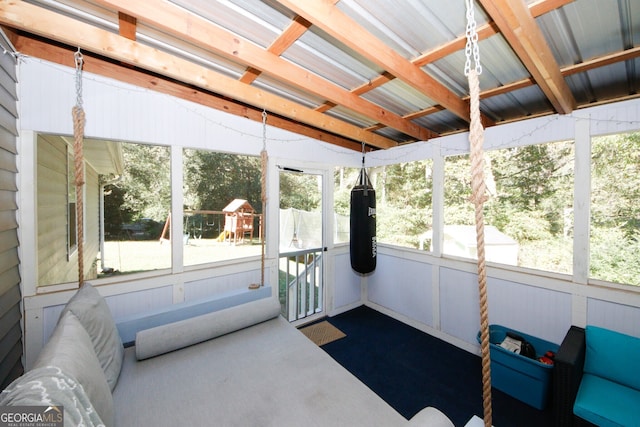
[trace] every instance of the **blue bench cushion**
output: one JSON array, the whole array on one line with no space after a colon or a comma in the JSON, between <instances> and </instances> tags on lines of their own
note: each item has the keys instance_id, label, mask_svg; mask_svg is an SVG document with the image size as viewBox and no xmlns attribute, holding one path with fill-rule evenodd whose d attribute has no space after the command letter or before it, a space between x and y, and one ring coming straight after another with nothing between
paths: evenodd
<instances>
[{"instance_id":1,"label":"blue bench cushion","mask_svg":"<svg viewBox=\"0 0 640 427\"><path fill-rule=\"evenodd\" d=\"M589 325L586 329L586 351L584 372L608 379L635 389L640 390L640 339L614 331Z\"/></svg>"},{"instance_id":2,"label":"blue bench cushion","mask_svg":"<svg viewBox=\"0 0 640 427\"><path fill-rule=\"evenodd\" d=\"M574 407L574 414L585 420L601 427L640 426L640 391L633 389L621 384L590 374L585 373L579 388Z\"/></svg>"}]
</instances>

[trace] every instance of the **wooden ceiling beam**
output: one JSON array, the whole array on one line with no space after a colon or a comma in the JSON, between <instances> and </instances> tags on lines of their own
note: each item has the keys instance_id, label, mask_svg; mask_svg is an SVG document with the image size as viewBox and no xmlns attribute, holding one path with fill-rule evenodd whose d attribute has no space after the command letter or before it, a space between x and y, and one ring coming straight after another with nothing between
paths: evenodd
<instances>
[{"instance_id":1,"label":"wooden ceiling beam","mask_svg":"<svg viewBox=\"0 0 640 427\"><path fill-rule=\"evenodd\" d=\"M323 0L309 0L302 2L295 0L276 0L281 4L297 14L302 16L329 35L408 84L436 102L442 105L456 115L469 122L470 118L469 104L457 96L444 85L426 73L422 69L403 57L374 36L335 6L335 2Z\"/></svg>"},{"instance_id":2,"label":"wooden ceiling beam","mask_svg":"<svg viewBox=\"0 0 640 427\"><path fill-rule=\"evenodd\" d=\"M290 24L276 40L271 44L267 50L273 54L280 55L283 53L305 33L312 24L301 16L296 16Z\"/></svg>"},{"instance_id":3,"label":"wooden ceiling beam","mask_svg":"<svg viewBox=\"0 0 640 427\"><path fill-rule=\"evenodd\" d=\"M561 69L561 72L564 77L598 68L615 63L634 59L640 57L640 46L590 59L581 63L570 65ZM496 88L482 91L480 95L481 99L484 99L510 92L527 87L533 86L536 82L531 78L528 78L512 82Z\"/></svg>"},{"instance_id":4,"label":"wooden ceiling beam","mask_svg":"<svg viewBox=\"0 0 640 427\"><path fill-rule=\"evenodd\" d=\"M236 62L252 67L281 81L356 112L362 115L420 140L427 140L437 135L424 128L400 116L350 92L325 79L274 54L186 10L161 0L148 0L144 2L132 2L128 0L96 0L99 4L119 10L136 17L140 21L162 29L182 39L187 40L209 51Z\"/></svg>"},{"instance_id":5,"label":"wooden ceiling beam","mask_svg":"<svg viewBox=\"0 0 640 427\"><path fill-rule=\"evenodd\" d=\"M560 71L559 67L548 44L525 3L521 0L479 0L483 7L499 28L501 33L558 113L567 114L574 110L576 106L576 102Z\"/></svg>"},{"instance_id":6,"label":"wooden ceiling beam","mask_svg":"<svg viewBox=\"0 0 640 427\"><path fill-rule=\"evenodd\" d=\"M306 32L311 24L303 18L297 15L292 21L288 27L279 35L267 49L267 51L275 55L280 56L285 51ZM250 66L240 79L244 83L251 84L262 72Z\"/></svg>"},{"instance_id":7,"label":"wooden ceiling beam","mask_svg":"<svg viewBox=\"0 0 640 427\"><path fill-rule=\"evenodd\" d=\"M124 37L131 40L136 40L137 22L136 18L126 14L119 12L118 15L119 30L119 34Z\"/></svg>"},{"instance_id":8,"label":"wooden ceiling beam","mask_svg":"<svg viewBox=\"0 0 640 427\"><path fill-rule=\"evenodd\" d=\"M466 45L466 33L453 40L419 56L411 61L416 65L421 67L445 57L455 52L465 49ZM550 12L576 0L540 0L528 6L532 16L537 17ZM478 40L483 40L498 33L499 29L493 21L477 26Z\"/></svg>"},{"instance_id":9,"label":"wooden ceiling beam","mask_svg":"<svg viewBox=\"0 0 640 427\"><path fill-rule=\"evenodd\" d=\"M200 89L144 72L133 67L125 66L111 62L86 53L83 57L83 70L92 74L100 75L133 85L176 97L227 113L247 118L262 123L262 111L227 98ZM37 38L20 35L13 38L14 45L18 51L28 56L35 57L72 68L75 67L74 56L74 48L49 43ZM269 125L290 131L298 134L357 151L361 150L361 142L355 141L330 133L287 119L271 114L268 119Z\"/></svg>"},{"instance_id":10,"label":"wooden ceiling beam","mask_svg":"<svg viewBox=\"0 0 640 427\"><path fill-rule=\"evenodd\" d=\"M623 61L631 60L640 57L640 45L632 48L622 51L594 58L591 59L578 64L574 64L563 68L562 71L563 75L567 76L597 68Z\"/></svg>"},{"instance_id":11,"label":"wooden ceiling beam","mask_svg":"<svg viewBox=\"0 0 640 427\"><path fill-rule=\"evenodd\" d=\"M411 62L418 67L422 67L463 49L466 47L466 35L463 35L415 58ZM576 0L540 0L528 6L532 16L537 17L550 12ZM387 72L386 72L359 87L351 91L361 95L382 85L396 78ZM477 30L479 40L485 39L500 32L494 22L489 22L478 27ZM433 106L403 117L408 119L422 117L443 110L442 106L437 104ZM510 85L494 89L495 93L491 94L487 93L486 97L508 92L515 89ZM325 106L317 107L316 110L321 111L325 111L332 107L329 103ZM469 96L461 98L468 101ZM527 79L532 85L533 81ZM490 124L486 120L484 124Z\"/></svg>"},{"instance_id":12,"label":"wooden ceiling beam","mask_svg":"<svg viewBox=\"0 0 640 427\"><path fill-rule=\"evenodd\" d=\"M368 92L396 78L388 72L383 72L381 75L366 83L362 84L362 85L351 90L351 92L359 96ZM315 108L316 111L324 112L336 106L336 104L327 101L321 105Z\"/></svg>"},{"instance_id":13,"label":"wooden ceiling beam","mask_svg":"<svg viewBox=\"0 0 640 427\"><path fill-rule=\"evenodd\" d=\"M284 98L242 83L199 65L90 25L25 2L0 2L0 23L4 25L85 50L114 60L119 61L210 91L303 123L330 133L334 133L356 141L364 142L374 147L387 148L398 145L396 142L343 121L323 114Z\"/></svg>"}]
</instances>

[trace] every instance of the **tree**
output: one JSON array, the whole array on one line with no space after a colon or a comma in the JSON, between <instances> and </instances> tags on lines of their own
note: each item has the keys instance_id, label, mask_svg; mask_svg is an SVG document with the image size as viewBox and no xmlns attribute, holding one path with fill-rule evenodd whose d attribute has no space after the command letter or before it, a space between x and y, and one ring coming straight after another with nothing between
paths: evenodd
<instances>
[{"instance_id":1,"label":"tree","mask_svg":"<svg viewBox=\"0 0 640 427\"><path fill-rule=\"evenodd\" d=\"M490 152L500 209L494 210L494 218L501 219L496 222L506 227L505 220L512 222L515 218L514 213L520 212L527 216L539 218L547 223L541 231L555 235L564 231L565 223L564 213L566 208L572 208L573 192L573 163L574 157L573 142L569 141L512 148Z\"/></svg>"},{"instance_id":2,"label":"tree","mask_svg":"<svg viewBox=\"0 0 640 427\"><path fill-rule=\"evenodd\" d=\"M638 201L640 197L640 132L630 134L616 135L594 139L592 143L592 223L597 227L621 227L626 236L633 236L640 227L640 205Z\"/></svg>"},{"instance_id":3,"label":"tree","mask_svg":"<svg viewBox=\"0 0 640 427\"><path fill-rule=\"evenodd\" d=\"M617 135L593 139L592 144L591 225L590 251L591 255L590 266L590 276L599 279L640 286L640 205L638 201L640 194L640 133Z\"/></svg>"},{"instance_id":4,"label":"tree","mask_svg":"<svg viewBox=\"0 0 640 427\"><path fill-rule=\"evenodd\" d=\"M157 221L164 221L169 213L171 196L170 189L170 164L168 148L161 146L124 143L122 145L125 169L120 181L106 188L108 194L105 198L105 228L110 227L111 220L120 224L146 218L150 218Z\"/></svg>"},{"instance_id":5,"label":"tree","mask_svg":"<svg viewBox=\"0 0 640 427\"><path fill-rule=\"evenodd\" d=\"M257 212L261 212L261 163L258 157L231 154L201 150L185 150L184 157L184 198L188 209L213 210L221 210L235 199L243 199L249 202Z\"/></svg>"},{"instance_id":6,"label":"tree","mask_svg":"<svg viewBox=\"0 0 640 427\"><path fill-rule=\"evenodd\" d=\"M298 173L280 173L280 209L284 209L293 208L311 212L319 209L322 195L322 188L319 188L321 181L317 175L304 174Z\"/></svg>"}]
</instances>

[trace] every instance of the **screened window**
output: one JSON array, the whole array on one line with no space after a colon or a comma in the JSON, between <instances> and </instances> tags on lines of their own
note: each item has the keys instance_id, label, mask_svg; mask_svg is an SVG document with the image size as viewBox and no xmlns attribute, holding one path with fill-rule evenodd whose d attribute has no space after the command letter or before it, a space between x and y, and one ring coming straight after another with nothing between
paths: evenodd
<instances>
[{"instance_id":1,"label":"screened window","mask_svg":"<svg viewBox=\"0 0 640 427\"><path fill-rule=\"evenodd\" d=\"M188 266L250 256L259 256L261 252L261 237L263 232L261 182L262 171L260 158L255 156L238 155L204 150L183 149L183 168L184 172L183 191L184 204L183 219L184 266Z\"/></svg>"},{"instance_id":2,"label":"screened window","mask_svg":"<svg viewBox=\"0 0 640 427\"><path fill-rule=\"evenodd\" d=\"M334 170L334 206L333 243L348 243L350 238L350 192L356 182L360 169L355 168L337 167Z\"/></svg>"},{"instance_id":3,"label":"screened window","mask_svg":"<svg viewBox=\"0 0 640 427\"><path fill-rule=\"evenodd\" d=\"M486 260L506 264L562 273L571 273L573 269L573 174L574 152L572 141L551 143L485 152L485 176L489 197L484 206ZM477 259L474 205L470 201L471 192L469 155L448 157L445 163L444 254Z\"/></svg>"},{"instance_id":4,"label":"screened window","mask_svg":"<svg viewBox=\"0 0 640 427\"><path fill-rule=\"evenodd\" d=\"M99 275L107 277L114 274L125 274L171 268L171 245L166 241L172 237L163 233L170 222L171 197L170 152L168 147L164 146L129 143L117 143L114 156L122 155L123 165L122 175L112 180L103 175L101 182L104 186L104 249L100 256Z\"/></svg>"},{"instance_id":5,"label":"screened window","mask_svg":"<svg viewBox=\"0 0 640 427\"><path fill-rule=\"evenodd\" d=\"M428 250L432 223L432 160L428 159L418 161L402 163L387 166L368 168L367 173L376 192L376 232L377 242L404 247ZM337 221L342 221L341 215L347 218L345 227L349 225L348 220L350 200L350 191L358 181L360 168L343 168L335 171L335 202ZM345 238L349 234L342 234L334 238ZM343 230L345 226L337 225L336 230Z\"/></svg>"},{"instance_id":6,"label":"screened window","mask_svg":"<svg viewBox=\"0 0 640 427\"><path fill-rule=\"evenodd\" d=\"M161 243L161 232L170 212L170 164L168 147L127 143L116 141L84 139L83 229L85 280L101 277L169 268L171 264L171 246ZM79 237L76 210L75 166L72 153L73 138L59 135L37 135L37 236L38 286L43 286L78 281L78 255L77 246Z\"/></svg>"},{"instance_id":7,"label":"screened window","mask_svg":"<svg viewBox=\"0 0 640 427\"><path fill-rule=\"evenodd\" d=\"M640 202L640 133L593 138L592 143L591 221L590 234L590 277L597 279L629 285L640 286Z\"/></svg>"}]
</instances>

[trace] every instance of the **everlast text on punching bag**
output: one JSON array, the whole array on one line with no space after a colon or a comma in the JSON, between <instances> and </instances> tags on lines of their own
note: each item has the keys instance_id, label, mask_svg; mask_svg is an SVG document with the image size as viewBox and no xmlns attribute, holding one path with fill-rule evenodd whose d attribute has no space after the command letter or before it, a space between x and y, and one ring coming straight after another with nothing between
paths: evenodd
<instances>
[{"instance_id":1,"label":"everlast text on punching bag","mask_svg":"<svg viewBox=\"0 0 640 427\"><path fill-rule=\"evenodd\" d=\"M358 182L351 191L350 220L350 255L352 268L357 272L363 274L369 273L375 270L376 266L377 247L376 236L376 205L375 192L363 167L361 170Z\"/></svg>"}]
</instances>

